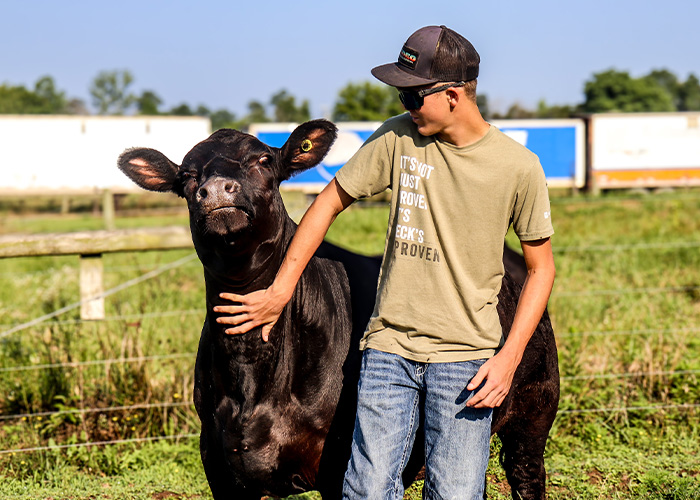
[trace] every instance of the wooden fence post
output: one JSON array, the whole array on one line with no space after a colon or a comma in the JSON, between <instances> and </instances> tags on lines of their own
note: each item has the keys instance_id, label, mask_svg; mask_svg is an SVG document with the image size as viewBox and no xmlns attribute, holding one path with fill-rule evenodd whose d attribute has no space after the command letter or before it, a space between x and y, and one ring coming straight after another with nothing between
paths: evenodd
<instances>
[{"instance_id":1,"label":"wooden fence post","mask_svg":"<svg viewBox=\"0 0 700 500\"><path fill-rule=\"evenodd\" d=\"M82 320L101 320L105 318L104 301L104 297L99 298L87 301L86 300L104 293L103 278L103 263L101 254L84 254L80 256L80 280L81 310L80 315Z\"/></svg>"},{"instance_id":2,"label":"wooden fence post","mask_svg":"<svg viewBox=\"0 0 700 500\"><path fill-rule=\"evenodd\" d=\"M103 200L102 205L103 217L105 225L105 230L112 231L116 229L115 221L115 217L114 194L108 189L103 190Z\"/></svg>"},{"instance_id":3,"label":"wooden fence post","mask_svg":"<svg viewBox=\"0 0 700 500\"><path fill-rule=\"evenodd\" d=\"M80 255L80 292L81 302L81 320L105 319L104 298L86 300L104 293L102 253L182 249L192 249L193 245L189 228L185 226L172 226L174 227L146 228L111 231L90 231L60 234L10 235L0 236L0 258L59 255Z\"/></svg>"}]
</instances>

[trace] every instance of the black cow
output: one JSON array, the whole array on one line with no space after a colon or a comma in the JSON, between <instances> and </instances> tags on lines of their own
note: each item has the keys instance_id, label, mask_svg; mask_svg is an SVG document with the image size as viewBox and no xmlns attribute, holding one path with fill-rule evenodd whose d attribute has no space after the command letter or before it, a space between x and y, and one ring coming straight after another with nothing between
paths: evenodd
<instances>
[{"instance_id":1,"label":"black cow","mask_svg":"<svg viewBox=\"0 0 700 500\"><path fill-rule=\"evenodd\" d=\"M194 403L202 424L200 444L202 462L215 499L259 500L263 494L282 497L312 489L319 490L325 500L339 498L350 446L355 410L359 360L358 341L373 309L380 259L363 257L324 242L304 272L288 305L265 343L258 328L244 335L226 335L211 309L222 302L219 292L246 293L270 286L297 226L286 213L279 191L279 182L320 162L336 137L336 126L322 119L299 125L282 148L269 147L250 135L232 130L219 130L194 147L179 166L153 149L129 149L119 156L119 168L140 186L153 191L172 191L188 200L192 238L204 268L207 313L200 340L195 370ZM503 441L502 461L515 498L543 498L545 478L543 455L547 436L557 410L559 392L557 354L551 326L546 312L526 351L509 396L494 415L493 428ZM506 333L512 322L521 285L505 274L498 310ZM422 447L418 445L404 476L410 484L423 464Z\"/></svg>"}]
</instances>

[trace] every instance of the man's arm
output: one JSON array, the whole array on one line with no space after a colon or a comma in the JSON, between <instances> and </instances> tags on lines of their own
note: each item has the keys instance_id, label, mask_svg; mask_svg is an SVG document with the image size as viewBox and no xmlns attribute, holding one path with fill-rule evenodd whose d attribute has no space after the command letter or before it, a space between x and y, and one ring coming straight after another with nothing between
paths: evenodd
<instances>
[{"instance_id":1,"label":"man's arm","mask_svg":"<svg viewBox=\"0 0 700 500\"><path fill-rule=\"evenodd\" d=\"M484 386L467 402L467 406L479 408L499 406L508 394L516 370L522 358L526 346L538 324L547 304L552 288L555 276L555 269L550 239L545 239L521 243L528 272L518 303L514 320L507 340L498 353L484 364L466 387L470 390L476 389L485 379Z\"/></svg>"},{"instance_id":2,"label":"man's arm","mask_svg":"<svg viewBox=\"0 0 700 500\"><path fill-rule=\"evenodd\" d=\"M284 259L272 285L267 289L257 291L244 295L222 293L220 297L240 304L227 306L222 305L214 307L214 312L229 314L216 318L218 323L235 326L226 330L226 334L241 334L262 325L262 339L268 341L270 331L278 319L284 307L291 298L299 278L337 216L355 200L342 189L334 178L316 198L303 217L291 242Z\"/></svg>"}]
</instances>

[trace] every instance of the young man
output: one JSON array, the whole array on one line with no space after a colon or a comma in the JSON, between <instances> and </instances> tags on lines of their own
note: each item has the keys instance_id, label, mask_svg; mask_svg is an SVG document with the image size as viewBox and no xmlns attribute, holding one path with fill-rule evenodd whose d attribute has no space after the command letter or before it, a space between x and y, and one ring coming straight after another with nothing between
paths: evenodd
<instances>
[{"instance_id":1,"label":"young man","mask_svg":"<svg viewBox=\"0 0 700 500\"><path fill-rule=\"evenodd\" d=\"M234 325L227 333L242 333L262 324L265 341L293 291L299 277L337 215L356 199L392 189L391 212L376 304L360 347L364 350L352 453L345 479L344 497L351 499L402 499L401 473L411 452L419 417L423 415L426 440L426 477L423 498L482 498L489 452L491 412L504 401L527 343L544 310L551 291L555 273L549 238L553 233L545 177L536 156L483 120L476 105L476 82L480 58L469 41L444 26L428 26L409 36L396 62L373 68L372 74L386 84L397 87L407 113L386 121L320 194L304 216L271 288L243 296L224 296L241 304L216 308L233 316L222 316L218 322ZM528 271L510 335L504 344L496 306L503 273L502 242L511 222L520 239Z\"/></svg>"}]
</instances>

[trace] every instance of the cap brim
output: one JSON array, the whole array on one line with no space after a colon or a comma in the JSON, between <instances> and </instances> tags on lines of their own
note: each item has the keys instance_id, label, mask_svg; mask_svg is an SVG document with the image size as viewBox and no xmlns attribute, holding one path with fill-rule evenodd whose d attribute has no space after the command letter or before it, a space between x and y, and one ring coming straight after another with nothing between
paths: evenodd
<instances>
[{"instance_id":1,"label":"cap brim","mask_svg":"<svg viewBox=\"0 0 700 500\"><path fill-rule=\"evenodd\" d=\"M389 63L373 68L371 71L372 75L379 80L388 85L395 87L411 87L420 86L435 83L439 80L433 79L428 79L416 76L401 68L401 66L396 63Z\"/></svg>"}]
</instances>

